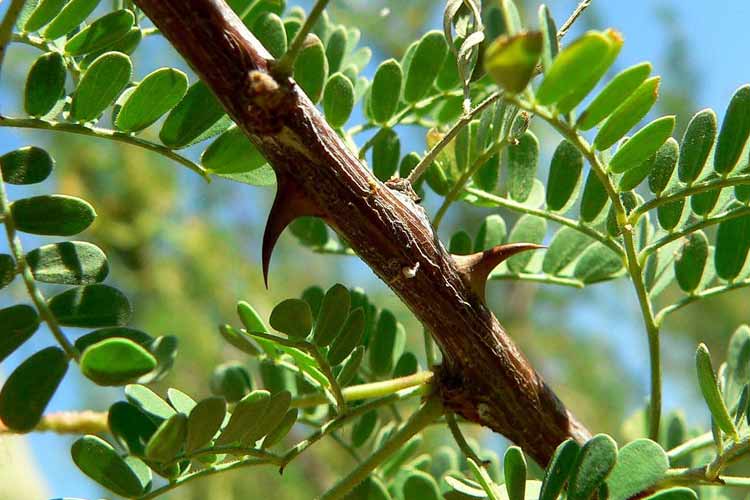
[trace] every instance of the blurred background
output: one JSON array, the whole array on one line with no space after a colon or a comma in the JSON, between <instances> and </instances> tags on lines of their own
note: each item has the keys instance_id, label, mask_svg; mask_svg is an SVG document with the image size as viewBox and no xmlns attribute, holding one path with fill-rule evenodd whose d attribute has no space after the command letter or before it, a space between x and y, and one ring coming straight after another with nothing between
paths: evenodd
<instances>
[{"instance_id":1,"label":"blurred background","mask_svg":"<svg viewBox=\"0 0 750 500\"><path fill-rule=\"evenodd\" d=\"M357 258L313 254L287 233L280 240L271 267L269 291L264 288L260 268L260 239L274 188L256 188L219 180L207 185L189 171L145 151L81 137L5 129L0 129L0 153L29 144L46 147L57 161L56 175L39 189L83 197L97 207L98 219L83 237L103 247L113 267L109 279L129 294L135 310L134 326L157 335L178 335L181 348L173 371L157 388L175 386L196 397L206 396L212 367L224 361L243 358L217 335L217 324L233 320L237 299L247 300L266 316L275 303L314 284L326 288L336 282L365 288L374 304L392 309L406 326L410 343L421 353L421 328L395 297ZM552 386L588 427L623 438L622 421L643 406L648 384L646 340L635 296L628 282L618 281L581 290L496 281L487 287L490 307ZM615 71L646 59L663 80L659 113L677 114L679 138L692 113L709 106L721 116L735 88L750 81L750 33L746 27L750 6L746 0L707 2L700 0L594 0L566 40L589 28L615 27L626 40ZM747 293L741 291L687 308L670 318L663 331L666 411L682 408L691 424L706 429L709 421L694 382L692 356L697 341L706 342L713 352L724 352L727 339L738 324L750 321ZM76 469L67 451L74 437L35 433L25 437L0 436L0 499L67 497L96 498L106 494ZM325 441L285 470L283 484L275 469L239 471L199 481L166 496L173 499L238 498L267 498L258 491L272 493L277 500L309 498L351 466L351 460ZM331 20L362 29L362 44L373 48L373 59L363 74L371 78L380 60L401 56L407 45L427 30L440 27L443 3L435 0L331 0ZM97 388L71 369L48 410L105 410L122 395L120 390ZM26 73L37 54L33 49L13 45L0 82L0 110L7 115L19 114ZM135 80L162 65L189 69L161 38L150 36L135 55ZM441 231L444 242L460 226L473 235L488 211L455 203ZM53 342L49 333L42 331L0 366L0 378L29 355ZM401 127L402 152L424 152L424 129ZM507 443L501 437L474 427L466 428L484 447L501 453ZM536 127L543 149L541 179L557 139L551 131ZM560 25L577 4L575 0L550 0L548 5ZM0 307L26 298L18 282L0 295ZM531 26L536 22L537 1L519 1ZM429 431L429 444L450 444L447 432ZM30 195L27 187L22 193L9 185L11 198ZM25 247L32 248L40 242L26 236ZM356 109L351 124L362 119L361 109ZM509 223L516 218L513 213L502 213ZM307 9L311 2L289 2ZM427 209L435 206L428 194ZM9 2L1 2L1 16ZM197 159L198 149L187 154ZM3 239L0 252L8 251Z\"/></svg>"}]
</instances>

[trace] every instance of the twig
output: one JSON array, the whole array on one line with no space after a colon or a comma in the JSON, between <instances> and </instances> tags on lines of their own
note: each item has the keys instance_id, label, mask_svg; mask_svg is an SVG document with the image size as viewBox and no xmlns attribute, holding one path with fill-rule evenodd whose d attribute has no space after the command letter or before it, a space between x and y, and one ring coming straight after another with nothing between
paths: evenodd
<instances>
[{"instance_id":1,"label":"twig","mask_svg":"<svg viewBox=\"0 0 750 500\"><path fill-rule=\"evenodd\" d=\"M568 18L563 24L558 31L557 35L558 39L562 38L566 35L568 31L576 21L591 4L593 0L582 0Z\"/></svg>"},{"instance_id":2,"label":"twig","mask_svg":"<svg viewBox=\"0 0 750 500\"><path fill-rule=\"evenodd\" d=\"M304 45L305 40L330 0L317 0L310 13L303 25L297 33L290 46L273 67L273 73L276 78L283 78L288 77L292 74L295 62Z\"/></svg>"},{"instance_id":3,"label":"twig","mask_svg":"<svg viewBox=\"0 0 750 500\"><path fill-rule=\"evenodd\" d=\"M0 24L0 71L1 73L2 66L9 42L10 42L14 27L25 3L25 0L12 0L10 5L3 20Z\"/></svg>"}]
</instances>

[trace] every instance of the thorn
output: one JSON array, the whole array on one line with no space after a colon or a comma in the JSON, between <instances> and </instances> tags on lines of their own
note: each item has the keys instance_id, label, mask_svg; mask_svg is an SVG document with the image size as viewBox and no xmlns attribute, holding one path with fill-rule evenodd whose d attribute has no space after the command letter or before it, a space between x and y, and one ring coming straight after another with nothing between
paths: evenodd
<instances>
[{"instance_id":1,"label":"thorn","mask_svg":"<svg viewBox=\"0 0 750 500\"><path fill-rule=\"evenodd\" d=\"M283 180L279 177L277 183L277 191L268 218L263 237L262 248L262 261L264 284L268 290L268 273L272 252L279 237L286 227L298 217L307 216L323 216L322 211L308 198L304 192L296 183Z\"/></svg>"},{"instance_id":2,"label":"thorn","mask_svg":"<svg viewBox=\"0 0 750 500\"><path fill-rule=\"evenodd\" d=\"M472 290L484 300L486 283L488 277L492 270L504 261L516 254L526 251L546 248L547 246L529 243L510 243L496 246L484 251L468 255L452 255L459 271L468 277Z\"/></svg>"}]
</instances>

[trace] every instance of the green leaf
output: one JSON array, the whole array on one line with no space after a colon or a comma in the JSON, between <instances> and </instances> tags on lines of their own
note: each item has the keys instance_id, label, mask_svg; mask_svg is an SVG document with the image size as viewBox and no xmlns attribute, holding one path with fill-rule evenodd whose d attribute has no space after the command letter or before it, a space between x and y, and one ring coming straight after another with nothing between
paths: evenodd
<instances>
[{"instance_id":1,"label":"green leaf","mask_svg":"<svg viewBox=\"0 0 750 500\"><path fill-rule=\"evenodd\" d=\"M541 244L546 234L547 225L545 219L535 216L526 214L519 219L511 231L508 240L509 243L530 243ZM524 252L508 259L507 264L510 271L514 273L519 273L523 271L529 263L532 256L532 252Z\"/></svg>"},{"instance_id":2,"label":"green leaf","mask_svg":"<svg viewBox=\"0 0 750 500\"><path fill-rule=\"evenodd\" d=\"M716 206L722 193L722 189L714 189L696 194L690 197L690 207L695 215L702 217L707 217ZM708 181L719 179L714 172L704 179Z\"/></svg>"},{"instance_id":3,"label":"green leaf","mask_svg":"<svg viewBox=\"0 0 750 500\"><path fill-rule=\"evenodd\" d=\"M527 469L526 460L521 449L516 446L510 446L507 450L504 456L504 476L506 489L510 500L524 500L525 495L526 477Z\"/></svg>"},{"instance_id":4,"label":"green leaf","mask_svg":"<svg viewBox=\"0 0 750 500\"><path fill-rule=\"evenodd\" d=\"M594 243L593 239L577 230L569 227L562 227L554 236L544 257L542 269L545 273L554 275L559 274L571 263L583 253L590 245Z\"/></svg>"},{"instance_id":5,"label":"green leaf","mask_svg":"<svg viewBox=\"0 0 750 500\"><path fill-rule=\"evenodd\" d=\"M328 361L332 366L336 366L346 359L349 355L362 341L364 333L366 320L364 311L362 307L357 307L349 313L343 326L333 342L327 356Z\"/></svg>"},{"instance_id":6,"label":"green leaf","mask_svg":"<svg viewBox=\"0 0 750 500\"><path fill-rule=\"evenodd\" d=\"M93 221L96 215L92 206L82 199L63 195L42 195L29 198L19 199L11 204L11 213L17 229L27 233L45 235L72 236L85 230Z\"/></svg>"},{"instance_id":7,"label":"green leaf","mask_svg":"<svg viewBox=\"0 0 750 500\"><path fill-rule=\"evenodd\" d=\"M589 130L606 118L630 96L634 93L650 74L652 68L650 63L644 62L625 69L616 75L591 102L579 116L575 126L582 130Z\"/></svg>"},{"instance_id":8,"label":"green leaf","mask_svg":"<svg viewBox=\"0 0 750 500\"><path fill-rule=\"evenodd\" d=\"M219 446L234 443L241 440L258 425L259 420L261 419L268 409L271 399L270 392L263 390L257 390L250 393L237 403L228 422L220 435L216 440L215 445Z\"/></svg>"},{"instance_id":9,"label":"green leaf","mask_svg":"<svg viewBox=\"0 0 750 500\"><path fill-rule=\"evenodd\" d=\"M351 303L350 295L348 289L340 284L336 284L328 290L322 302L313 333L313 342L318 345L323 347L329 345L338 335L347 320Z\"/></svg>"},{"instance_id":10,"label":"green leaf","mask_svg":"<svg viewBox=\"0 0 750 500\"><path fill-rule=\"evenodd\" d=\"M690 184L699 178L716 139L717 125L716 113L710 109L704 109L693 116L688 125L684 134L680 149L678 172L680 181Z\"/></svg>"},{"instance_id":11,"label":"green leaf","mask_svg":"<svg viewBox=\"0 0 750 500\"><path fill-rule=\"evenodd\" d=\"M671 136L659 149L655 155L650 161L651 163L649 175L649 188L653 194L659 195L668 187L673 175L680 153L679 145Z\"/></svg>"},{"instance_id":12,"label":"green leaf","mask_svg":"<svg viewBox=\"0 0 750 500\"><path fill-rule=\"evenodd\" d=\"M212 393L223 397L230 402L235 402L240 400L248 394L252 388L252 383L249 373L241 363L231 361L218 365L213 371L210 385Z\"/></svg>"},{"instance_id":13,"label":"green leaf","mask_svg":"<svg viewBox=\"0 0 750 500\"><path fill-rule=\"evenodd\" d=\"M20 304L0 309L0 363L5 359L32 336L38 328L40 320L34 308L24 304Z\"/></svg>"},{"instance_id":14,"label":"green leaf","mask_svg":"<svg viewBox=\"0 0 750 500\"><path fill-rule=\"evenodd\" d=\"M71 455L73 460L82 472L102 486L118 495L130 498L141 495L145 489L139 477L136 473L109 443L95 436L90 435L77 439L71 447Z\"/></svg>"},{"instance_id":15,"label":"green leaf","mask_svg":"<svg viewBox=\"0 0 750 500\"><path fill-rule=\"evenodd\" d=\"M376 427L378 420L378 414L376 410L370 410L362 415L354 424L351 431L351 439L352 445L356 448L363 446L372 435Z\"/></svg>"},{"instance_id":16,"label":"green leaf","mask_svg":"<svg viewBox=\"0 0 750 500\"><path fill-rule=\"evenodd\" d=\"M226 403L223 398L217 397L211 397L198 402L189 415L187 427L187 432L185 448L187 454L208 445L213 438L220 429L226 415Z\"/></svg>"},{"instance_id":17,"label":"green leaf","mask_svg":"<svg viewBox=\"0 0 750 500\"><path fill-rule=\"evenodd\" d=\"M572 439L568 439L558 446L546 470L539 498L539 500L556 500L560 494L577 461L578 456L581 448L579 444Z\"/></svg>"},{"instance_id":18,"label":"green leaf","mask_svg":"<svg viewBox=\"0 0 750 500\"><path fill-rule=\"evenodd\" d=\"M52 297L48 302L49 308L61 325L81 327L90 327L94 328L110 326L122 326L128 323L132 314L132 308L126 296L116 288L101 284L94 284L70 289Z\"/></svg>"},{"instance_id":19,"label":"green leaf","mask_svg":"<svg viewBox=\"0 0 750 500\"><path fill-rule=\"evenodd\" d=\"M352 353L346 360L336 378L337 382L341 387L345 387L354 380L355 376L357 375L362 362L364 358L365 347L362 345L358 345L352 352Z\"/></svg>"},{"instance_id":20,"label":"green leaf","mask_svg":"<svg viewBox=\"0 0 750 500\"><path fill-rule=\"evenodd\" d=\"M507 234L507 230L505 222L501 216L497 214L492 214L485 218L479 228L475 241L474 252L480 252L491 248L504 242Z\"/></svg>"},{"instance_id":21,"label":"green leaf","mask_svg":"<svg viewBox=\"0 0 750 500\"><path fill-rule=\"evenodd\" d=\"M261 353L258 346L256 345L255 341L230 325L224 324L225 325L220 325L219 330L222 337L233 346L247 354L253 356L259 356Z\"/></svg>"},{"instance_id":22,"label":"green leaf","mask_svg":"<svg viewBox=\"0 0 750 500\"><path fill-rule=\"evenodd\" d=\"M614 466L617 459L617 445L612 438L604 434L597 434L584 445L579 454L568 486L568 497L572 500L585 500L590 498L603 482Z\"/></svg>"},{"instance_id":23,"label":"green leaf","mask_svg":"<svg viewBox=\"0 0 750 500\"><path fill-rule=\"evenodd\" d=\"M175 388L169 388L167 391L168 402L173 406L178 413L181 413L187 416L197 404L195 400L187 394Z\"/></svg>"},{"instance_id":24,"label":"green leaf","mask_svg":"<svg viewBox=\"0 0 750 500\"><path fill-rule=\"evenodd\" d=\"M415 354L411 352L405 352L400 357L394 368L393 375L394 378L404 377L419 372L419 363Z\"/></svg>"},{"instance_id":25,"label":"green leaf","mask_svg":"<svg viewBox=\"0 0 750 500\"><path fill-rule=\"evenodd\" d=\"M127 34L133 26L135 18L132 12L127 9L112 12L96 20L87 26L67 41L64 48L66 54L73 56L80 56L91 52L97 50L105 48L118 40Z\"/></svg>"},{"instance_id":26,"label":"green leaf","mask_svg":"<svg viewBox=\"0 0 750 500\"><path fill-rule=\"evenodd\" d=\"M660 205L657 209L657 216L659 224L661 227L668 231L675 229L682 219L684 211L685 201L682 199L677 201L671 202L664 205Z\"/></svg>"},{"instance_id":27,"label":"green leaf","mask_svg":"<svg viewBox=\"0 0 750 500\"><path fill-rule=\"evenodd\" d=\"M70 120L81 122L87 122L97 119L108 107L112 105L127 85L132 75L132 63L127 55L117 52L107 52L96 59L89 67L83 75L73 96L71 105Z\"/></svg>"},{"instance_id":28,"label":"green leaf","mask_svg":"<svg viewBox=\"0 0 750 500\"><path fill-rule=\"evenodd\" d=\"M394 59L389 59L380 64L373 78L370 97L372 117L377 123L386 124L396 111L401 93L403 77L403 74L400 63Z\"/></svg>"},{"instance_id":29,"label":"green leaf","mask_svg":"<svg viewBox=\"0 0 750 500\"><path fill-rule=\"evenodd\" d=\"M686 237L684 245L681 247L679 255L675 259L674 265L676 279L680 287L684 292L691 293L697 288L701 281L707 260L709 251L709 244L706 235L701 231L697 231Z\"/></svg>"},{"instance_id":30,"label":"green leaf","mask_svg":"<svg viewBox=\"0 0 750 500\"><path fill-rule=\"evenodd\" d=\"M623 40L620 34L613 30L609 29L603 33L608 38L610 45L608 52L601 60L595 62L595 68L584 81L571 92L557 102L556 106L558 111L563 114L568 114L593 90L601 79L613 64L619 54L623 44Z\"/></svg>"},{"instance_id":31,"label":"green leaf","mask_svg":"<svg viewBox=\"0 0 750 500\"><path fill-rule=\"evenodd\" d=\"M750 216L741 216L721 222L717 232L716 239L715 266L717 274L720 278L730 281L739 275L744 266L750 247Z\"/></svg>"},{"instance_id":32,"label":"green leaf","mask_svg":"<svg viewBox=\"0 0 750 500\"><path fill-rule=\"evenodd\" d=\"M513 200L521 202L526 201L531 193L538 166L539 150L539 143L535 135L528 130L513 144L508 147L508 191L510 196Z\"/></svg>"},{"instance_id":33,"label":"green leaf","mask_svg":"<svg viewBox=\"0 0 750 500\"><path fill-rule=\"evenodd\" d=\"M326 119L333 128L341 128L347 121L352 111L354 103L354 88L350 80L341 73L334 73L329 79L325 87L323 98L323 108Z\"/></svg>"},{"instance_id":34,"label":"green leaf","mask_svg":"<svg viewBox=\"0 0 750 500\"><path fill-rule=\"evenodd\" d=\"M156 367L156 359L145 349L131 340L123 338L111 338L93 345L85 350L80 361L81 370L84 375L99 385L108 386L117 386L122 385L150 372Z\"/></svg>"},{"instance_id":35,"label":"green leaf","mask_svg":"<svg viewBox=\"0 0 750 500\"><path fill-rule=\"evenodd\" d=\"M734 440L738 440L738 434L720 391L712 365L709 352L705 344L701 343L696 350L696 369L700 388L705 401L717 426L725 433L731 436Z\"/></svg>"},{"instance_id":36,"label":"green leaf","mask_svg":"<svg viewBox=\"0 0 750 500\"><path fill-rule=\"evenodd\" d=\"M369 475L366 479L358 484L352 491L349 498L353 500L392 500L392 498L388 491L388 489L382 481L377 476Z\"/></svg>"},{"instance_id":37,"label":"green leaf","mask_svg":"<svg viewBox=\"0 0 750 500\"><path fill-rule=\"evenodd\" d=\"M176 106L184 96L187 90L188 82L187 76L183 72L173 68L160 68L147 75L131 92L118 113L114 123L116 129L127 132L134 132L144 129L155 122L164 114Z\"/></svg>"},{"instance_id":38,"label":"green leaf","mask_svg":"<svg viewBox=\"0 0 750 500\"><path fill-rule=\"evenodd\" d=\"M38 183L44 181L50 174L54 168L55 162L46 150L33 146L26 146L6 153L0 157L0 170L2 174L4 182L17 185L25 185Z\"/></svg>"},{"instance_id":39,"label":"green leaf","mask_svg":"<svg viewBox=\"0 0 750 500\"><path fill-rule=\"evenodd\" d=\"M166 420L176 413L174 409L163 399L146 386L138 384L132 384L126 386L124 390L126 398L129 402L160 423L162 420Z\"/></svg>"},{"instance_id":40,"label":"green leaf","mask_svg":"<svg viewBox=\"0 0 750 500\"><path fill-rule=\"evenodd\" d=\"M326 42L326 55L328 62L330 72L336 72L341 70L342 66L342 62L346 53L347 43L347 32L344 26L338 26L330 34Z\"/></svg>"},{"instance_id":41,"label":"green leaf","mask_svg":"<svg viewBox=\"0 0 750 500\"><path fill-rule=\"evenodd\" d=\"M41 0L31 13L30 15L22 25L22 31L29 32L33 32L37 31L49 23L53 18L59 14L66 2L66 0Z\"/></svg>"},{"instance_id":42,"label":"green leaf","mask_svg":"<svg viewBox=\"0 0 750 500\"><path fill-rule=\"evenodd\" d=\"M7 254L0 254L0 289L4 288L12 282L15 277L16 273L16 265L15 261L11 255Z\"/></svg>"},{"instance_id":43,"label":"green leaf","mask_svg":"<svg viewBox=\"0 0 750 500\"><path fill-rule=\"evenodd\" d=\"M329 70L324 46L320 39L314 35L309 35L304 44L303 48L300 52L295 63L294 70L294 78L297 83L307 95L313 103L317 103L321 98Z\"/></svg>"},{"instance_id":44,"label":"green leaf","mask_svg":"<svg viewBox=\"0 0 750 500\"><path fill-rule=\"evenodd\" d=\"M448 46L442 31L433 30L425 34L418 43L408 66L404 65L405 74L404 93L404 100L410 103L416 102L424 97L434 82L448 52Z\"/></svg>"},{"instance_id":45,"label":"green leaf","mask_svg":"<svg viewBox=\"0 0 750 500\"><path fill-rule=\"evenodd\" d=\"M100 2L100 0L70 0L61 11L47 26L41 35L46 39L52 40L63 36L74 30L91 14Z\"/></svg>"},{"instance_id":46,"label":"green leaf","mask_svg":"<svg viewBox=\"0 0 750 500\"><path fill-rule=\"evenodd\" d=\"M114 338L123 338L128 339L143 347L148 349L155 340L143 331L125 327L108 327L99 329L79 337L75 342L75 347L82 352L91 346L107 339Z\"/></svg>"},{"instance_id":47,"label":"green leaf","mask_svg":"<svg viewBox=\"0 0 750 500\"><path fill-rule=\"evenodd\" d=\"M652 77L643 83L616 109L602 126L594 139L594 147L600 151L608 149L619 140L646 115L655 102L658 95L660 77Z\"/></svg>"},{"instance_id":48,"label":"green leaf","mask_svg":"<svg viewBox=\"0 0 750 500\"><path fill-rule=\"evenodd\" d=\"M730 373L736 382L743 384L750 381L750 367L748 357L750 354L750 326L746 325L740 325L733 333L730 340L726 360Z\"/></svg>"},{"instance_id":49,"label":"green leaf","mask_svg":"<svg viewBox=\"0 0 750 500\"><path fill-rule=\"evenodd\" d=\"M586 283L594 283L608 279L620 271L623 267L623 261L613 250L600 243L596 243L587 248L577 263L573 273L576 278Z\"/></svg>"},{"instance_id":50,"label":"green leaf","mask_svg":"<svg viewBox=\"0 0 750 500\"><path fill-rule=\"evenodd\" d=\"M394 130L390 128L383 128L380 132L373 144L372 151L372 167L374 175L382 181L387 181L395 174L398 168L400 156L400 141L398 136Z\"/></svg>"},{"instance_id":51,"label":"green leaf","mask_svg":"<svg viewBox=\"0 0 750 500\"><path fill-rule=\"evenodd\" d=\"M698 496L693 489L686 487L675 487L667 489L661 490L645 498L645 500L697 500Z\"/></svg>"},{"instance_id":52,"label":"green leaf","mask_svg":"<svg viewBox=\"0 0 750 500\"><path fill-rule=\"evenodd\" d=\"M75 241L45 245L30 252L26 255L26 260L36 281L59 284L80 285L98 283L105 279L109 271L109 266L105 254L96 245L86 242Z\"/></svg>"},{"instance_id":53,"label":"green leaf","mask_svg":"<svg viewBox=\"0 0 750 500\"><path fill-rule=\"evenodd\" d=\"M172 149L179 149L200 142L229 128L231 123L219 102L211 91L202 81L198 81L190 87L183 98L169 114L163 124L159 137L163 144Z\"/></svg>"},{"instance_id":54,"label":"green leaf","mask_svg":"<svg viewBox=\"0 0 750 500\"><path fill-rule=\"evenodd\" d=\"M552 211L565 212L575 200L577 192L580 188L581 184L583 164L583 155L575 146L566 140L562 140L553 153L548 176L546 198L547 207Z\"/></svg>"},{"instance_id":55,"label":"green leaf","mask_svg":"<svg viewBox=\"0 0 750 500\"><path fill-rule=\"evenodd\" d=\"M64 97L65 91L66 70L62 55L58 52L49 52L39 57L34 63L29 71L25 87L24 106L27 113L34 117L43 117L52 111Z\"/></svg>"},{"instance_id":56,"label":"green leaf","mask_svg":"<svg viewBox=\"0 0 750 500\"><path fill-rule=\"evenodd\" d=\"M253 23L252 32L274 58L279 58L287 51L287 37L283 22L277 14L269 12L262 15Z\"/></svg>"},{"instance_id":57,"label":"green leaf","mask_svg":"<svg viewBox=\"0 0 750 500\"><path fill-rule=\"evenodd\" d=\"M287 390L282 390L272 395L267 403L266 409L261 416L257 418L254 426L245 435L242 440L245 443L251 444L263 437L267 435L277 427L289 410L291 402L291 393Z\"/></svg>"},{"instance_id":58,"label":"green leaf","mask_svg":"<svg viewBox=\"0 0 750 500\"><path fill-rule=\"evenodd\" d=\"M298 417L298 409L289 409L276 427L268 433L262 443L262 448L267 448L273 446L286 436L296 422Z\"/></svg>"},{"instance_id":59,"label":"green leaf","mask_svg":"<svg viewBox=\"0 0 750 500\"><path fill-rule=\"evenodd\" d=\"M153 461L161 463L167 463L176 457L182 448L187 435L188 417L181 413L176 413L162 423L157 429L149 441L145 449L145 457Z\"/></svg>"},{"instance_id":60,"label":"green leaf","mask_svg":"<svg viewBox=\"0 0 750 500\"><path fill-rule=\"evenodd\" d=\"M607 480L609 496L612 500L626 500L644 491L655 484L663 478L669 468L669 459L660 445L648 439L639 439L629 443L619 450L617 461Z\"/></svg>"},{"instance_id":61,"label":"green leaf","mask_svg":"<svg viewBox=\"0 0 750 500\"><path fill-rule=\"evenodd\" d=\"M586 222L592 223L601 214L609 199L605 187L592 169L588 175L584 187L581 201L580 210L581 218Z\"/></svg>"},{"instance_id":62,"label":"green leaf","mask_svg":"<svg viewBox=\"0 0 750 500\"><path fill-rule=\"evenodd\" d=\"M675 125L675 116L666 116L653 121L639 130L638 132L620 147L610 161L609 166L610 171L614 173L622 173L628 170L636 167L653 155L665 142L670 137Z\"/></svg>"},{"instance_id":63,"label":"green leaf","mask_svg":"<svg viewBox=\"0 0 750 500\"><path fill-rule=\"evenodd\" d=\"M325 293L321 287L315 286L311 286L304 290L301 296L301 298L307 302L310 307L313 314L313 317L317 320L324 297L325 297Z\"/></svg>"},{"instance_id":64,"label":"green leaf","mask_svg":"<svg viewBox=\"0 0 750 500\"><path fill-rule=\"evenodd\" d=\"M300 299L286 299L274 307L271 313L269 320L271 327L293 338L300 339L304 339L310 332L313 322L312 312L308 304L304 301Z\"/></svg>"},{"instance_id":65,"label":"green leaf","mask_svg":"<svg viewBox=\"0 0 750 500\"><path fill-rule=\"evenodd\" d=\"M718 137L714 159L714 169L718 174L726 175L734 169L741 155L750 134L750 84L741 87L735 92L726 111Z\"/></svg>"},{"instance_id":66,"label":"green leaf","mask_svg":"<svg viewBox=\"0 0 750 500\"><path fill-rule=\"evenodd\" d=\"M233 125L210 144L201 157L201 162L210 172L221 174L228 174L252 171L266 165L266 161L260 152L239 127Z\"/></svg>"},{"instance_id":67,"label":"green leaf","mask_svg":"<svg viewBox=\"0 0 750 500\"><path fill-rule=\"evenodd\" d=\"M510 93L515 94L522 92L528 85L533 76L537 65L542 53L544 42L542 32L525 32L516 35L499 37L488 46L484 53L484 68L494 81L499 86Z\"/></svg>"},{"instance_id":68,"label":"green leaf","mask_svg":"<svg viewBox=\"0 0 750 500\"><path fill-rule=\"evenodd\" d=\"M7 379L0 392L0 418L6 427L17 433L25 433L34 429L40 421L45 409L61 382L68 368L68 358L62 350L56 347L49 347L36 353L27 359L16 368Z\"/></svg>"},{"instance_id":69,"label":"green leaf","mask_svg":"<svg viewBox=\"0 0 750 500\"><path fill-rule=\"evenodd\" d=\"M467 232L462 230L455 233L451 238L449 244L449 253L456 255L467 255L472 253L472 243L471 238Z\"/></svg>"},{"instance_id":70,"label":"green leaf","mask_svg":"<svg viewBox=\"0 0 750 500\"><path fill-rule=\"evenodd\" d=\"M417 500L440 500L442 496L437 483L429 474L421 471L410 471L408 476L404 482L402 488L404 499Z\"/></svg>"},{"instance_id":71,"label":"green leaf","mask_svg":"<svg viewBox=\"0 0 750 500\"><path fill-rule=\"evenodd\" d=\"M591 31L574 41L560 52L547 72L536 94L536 101L542 105L551 105L585 85L591 76L599 71L599 63L608 57L611 47L611 41L605 33Z\"/></svg>"},{"instance_id":72,"label":"green leaf","mask_svg":"<svg viewBox=\"0 0 750 500\"><path fill-rule=\"evenodd\" d=\"M542 44L542 48L541 61L544 74L549 70L555 57L557 56L559 49L556 24L547 6L543 4L539 6L538 14L539 24L543 39Z\"/></svg>"},{"instance_id":73,"label":"green leaf","mask_svg":"<svg viewBox=\"0 0 750 500\"><path fill-rule=\"evenodd\" d=\"M329 239L328 232L325 223L317 217L300 217L291 222L290 229L293 235L297 237L303 245L311 247L324 247Z\"/></svg>"},{"instance_id":74,"label":"green leaf","mask_svg":"<svg viewBox=\"0 0 750 500\"><path fill-rule=\"evenodd\" d=\"M120 444L126 447L130 454L135 455L142 456L145 450L145 446L157 428L157 424L147 415L134 405L124 401L115 402L109 409L108 416L108 426L113 435Z\"/></svg>"},{"instance_id":75,"label":"green leaf","mask_svg":"<svg viewBox=\"0 0 750 500\"><path fill-rule=\"evenodd\" d=\"M395 362L400 353L396 353L399 335L404 335L403 329L399 334L400 326L392 312L385 309L380 312L375 331L369 345L369 364L373 373L378 376L385 376L391 374Z\"/></svg>"}]
</instances>

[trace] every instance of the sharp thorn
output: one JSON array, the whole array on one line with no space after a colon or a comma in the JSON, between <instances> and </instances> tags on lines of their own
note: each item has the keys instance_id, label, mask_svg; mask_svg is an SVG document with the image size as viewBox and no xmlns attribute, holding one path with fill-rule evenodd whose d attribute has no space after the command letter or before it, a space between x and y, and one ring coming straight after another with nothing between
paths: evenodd
<instances>
[{"instance_id":1,"label":"sharp thorn","mask_svg":"<svg viewBox=\"0 0 750 500\"><path fill-rule=\"evenodd\" d=\"M277 191L268 218L263 237L262 248L262 264L264 283L268 290L268 275L271 256L276 243L281 234L288 225L298 217L307 216L323 216L322 212L317 207L295 183L283 180L279 177L277 185Z\"/></svg>"},{"instance_id":2,"label":"sharp thorn","mask_svg":"<svg viewBox=\"0 0 750 500\"><path fill-rule=\"evenodd\" d=\"M468 255L452 255L453 258L459 271L467 277L470 285L474 292L484 300L485 296L486 281L490 274L498 265L514 255L526 251L546 248L545 246L531 243L511 243L496 246L484 251Z\"/></svg>"}]
</instances>

